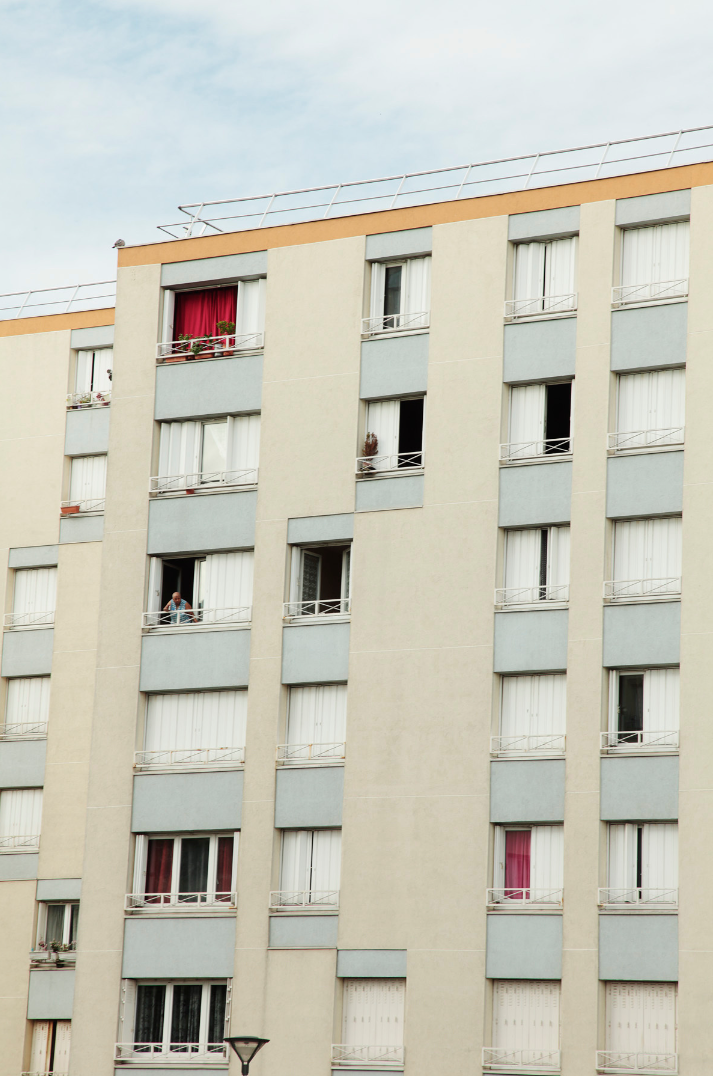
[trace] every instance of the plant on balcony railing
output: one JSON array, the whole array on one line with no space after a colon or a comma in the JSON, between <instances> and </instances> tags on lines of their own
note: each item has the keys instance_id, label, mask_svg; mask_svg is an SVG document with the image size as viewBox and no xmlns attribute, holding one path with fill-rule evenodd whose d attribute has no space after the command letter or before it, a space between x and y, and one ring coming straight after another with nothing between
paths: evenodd
<instances>
[{"instance_id":1,"label":"plant on balcony railing","mask_svg":"<svg viewBox=\"0 0 714 1076\"><path fill-rule=\"evenodd\" d=\"M69 515L82 513L103 512L105 508L105 498L94 498L90 499L69 500L61 502L61 515Z\"/></svg>"},{"instance_id":2,"label":"plant on balcony railing","mask_svg":"<svg viewBox=\"0 0 714 1076\"><path fill-rule=\"evenodd\" d=\"M528 604L543 601L550 601L565 602L569 600L569 584L549 584L530 587L497 588L495 592L495 604L501 605L522 604Z\"/></svg>"},{"instance_id":3,"label":"plant on balcony railing","mask_svg":"<svg viewBox=\"0 0 714 1076\"><path fill-rule=\"evenodd\" d=\"M682 298L688 295L688 278L680 278L675 280L634 285L617 286L612 288L612 303L617 306L652 301L659 301L672 298Z\"/></svg>"},{"instance_id":4,"label":"plant on balcony railing","mask_svg":"<svg viewBox=\"0 0 714 1076\"><path fill-rule=\"evenodd\" d=\"M21 739L44 738L47 736L47 722L23 722L0 725L0 739L10 740L13 739Z\"/></svg>"},{"instance_id":5,"label":"plant on balcony railing","mask_svg":"<svg viewBox=\"0 0 714 1076\"><path fill-rule=\"evenodd\" d=\"M634 887L624 888L598 888L598 905L603 906L659 906L664 905L672 907L678 905L678 888L648 888Z\"/></svg>"},{"instance_id":6,"label":"plant on balcony railing","mask_svg":"<svg viewBox=\"0 0 714 1076\"><path fill-rule=\"evenodd\" d=\"M565 735L558 733L549 734L528 734L491 737L491 754L498 754L512 753L517 754L542 752L555 753L565 753Z\"/></svg>"},{"instance_id":7,"label":"plant on balcony railing","mask_svg":"<svg viewBox=\"0 0 714 1076\"><path fill-rule=\"evenodd\" d=\"M287 744L277 745L276 760L284 764L304 762L327 762L345 760L345 742L337 743Z\"/></svg>"},{"instance_id":8,"label":"plant on balcony railing","mask_svg":"<svg viewBox=\"0 0 714 1076\"><path fill-rule=\"evenodd\" d=\"M115 1043L115 1060L167 1061L174 1062L189 1062L226 1060L228 1056L226 1044L222 1042L218 1043L135 1043Z\"/></svg>"},{"instance_id":9,"label":"plant on balcony railing","mask_svg":"<svg viewBox=\"0 0 714 1076\"><path fill-rule=\"evenodd\" d=\"M684 443L684 426L645 430L608 432L608 450L624 451L631 449L647 447L659 447Z\"/></svg>"},{"instance_id":10,"label":"plant on balcony railing","mask_svg":"<svg viewBox=\"0 0 714 1076\"><path fill-rule=\"evenodd\" d=\"M597 1051L596 1058L596 1068L601 1072L624 1073L634 1073L647 1076L676 1076L678 1069L678 1055L673 1053L639 1052L617 1051Z\"/></svg>"},{"instance_id":11,"label":"plant on balcony railing","mask_svg":"<svg viewBox=\"0 0 714 1076\"><path fill-rule=\"evenodd\" d=\"M35 627L48 626L54 625L55 611L49 611L15 612L5 614L3 623L5 628Z\"/></svg>"},{"instance_id":12,"label":"plant on balcony railing","mask_svg":"<svg viewBox=\"0 0 714 1076\"><path fill-rule=\"evenodd\" d=\"M373 335L398 331L415 330L429 327L430 318L429 311L411 313L387 314L362 319L362 335Z\"/></svg>"},{"instance_id":13,"label":"plant on balcony railing","mask_svg":"<svg viewBox=\"0 0 714 1076\"><path fill-rule=\"evenodd\" d=\"M39 848L40 834L34 834L32 835L10 835L0 836L0 852L30 851L34 851Z\"/></svg>"},{"instance_id":14,"label":"plant on balcony railing","mask_svg":"<svg viewBox=\"0 0 714 1076\"><path fill-rule=\"evenodd\" d=\"M245 624L250 623L252 611L252 606L215 609L204 609L167 611L143 612L142 617L142 627L148 629L164 628L168 627L185 629L199 626L214 625Z\"/></svg>"},{"instance_id":15,"label":"plant on balcony railing","mask_svg":"<svg viewBox=\"0 0 714 1076\"><path fill-rule=\"evenodd\" d=\"M135 767L143 769L191 765L217 765L224 764L229 765L243 764L245 760L245 747L217 747L215 748L196 748L141 751L135 752Z\"/></svg>"},{"instance_id":16,"label":"plant on balcony railing","mask_svg":"<svg viewBox=\"0 0 714 1076\"><path fill-rule=\"evenodd\" d=\"M372 477L376 474L424 467L424 452L406 452L382 455L378 454L367 455L356 459L356 475L361 478Z\"/></svg>"},{"instance_id":17,"label":"plant on balcony railing","mask_svg":"<svg viewBox=\"0 0 714 1076\"><path fill-rule=\"evenodd\" d=\"M501 444L499 459L504 460L519 460L538 457L546 455L560 455L572 453L572 438L540 439L527 442Z\"/></svg>"},{"instance_id":18,"label":"plant on balcony railing","mask_svg":"<svg viewBox=\"0 0 714 1076\"><path fill-rule=\"evenodd\" d=\"M568 293L563 295L551 296L540 296L532 298L507 300L505 304L505 316L507 320L513 320L517 318L560 313L568 313L577 309L577 293Z\"/></svg>"},{"instance_id":19,"label":"plant on balcony railing","mask_svg":"<svg viewBox=\"0 0 714 1076\"><path fill-rule=\"evenodd\" d=\"M102 391L91 391L71 393L67 395L67 409L83 409L109 405L111 401L111 390L104 390Z\"/></svg>"},{"instance_id":20,"label":"plant on balcony railing","mask_svg":"<svg viewBox=\"0 0 714 1076\"><path fill-rule=\"evenodd\" d=\"M237 894L233 892L207 892L188 892L129 894L125 895L125 909L129 911L143 909L151 911L170 911L177 908L188 910L201 910L212 907L223 909L235 908L237 901Z\"/></svg>"},{"instance_id":21,"label":"plant on balcony railing","mask_svg":"<svg viewBox=\"0 0 714 1076\"><path fill-rule=\"evenodd\" d=\"M510 1048L506 1047L482 1047L482 1067L490 1071L517 1072L557 1072L560 1068L560 1050Z\"/></svg>"},{"instance_id":22,"label":"plant on balcony railing","mask_svg":"<svg viewBox=\"0 0 714 1076\"><path fill-rule=\"evenodd\" d=\"M403 1065L405 1053L403 1046L383 1045L366 1045L332 1044L332 1060L336 1063L345 1064L362 1063L386 1065Z\"/></svg>"},{"instance_id":23,"label":"plant on balcony railing","mask_svg":"<svg viewBox=\"0 0 714 1076\"><path fill-rule=\"evenodd\" d=\"M237 334L233 331L228 333L220 333L215 336L205 336L195 337L190 334L181 334L178 340L157 344L157 361L161 363L209 359L234 356L236 352L254 351L262 349L264 345L264 332Z\"/></svg>"},{"instance_id":24,"label":"plant on balcony railing","mask_svg":"<svg viewBox=\"0 0 714 1076\"><path fill-rule=\"evenodd\" d=\"M336 599L319 599L315 600L283 603L283 618L288 619L302 617L310 617L326 615L346 615L350 613L350 598L338 598Z\"/></svg>"},{"instance_id":25,"label":"plant on balcony railing","mask_svg":"<svg viewBox=\"0 0 714 1076\"><path fill-rule=\"evenodd\" d=\"M335 910L339 904L339 890L308 890L306 891L271 891L270 896L270 909L282 909L309 908Z\"/></svg>"},{"instance_id":26,"label":"plant on balcony railing","mask_svg":"<svg viewBox=\"0 0 714 1076\"><path fill-rule=\"evenodd\" d=\"M611 600L644 597L657 597L681 594L681 577L669 577L661 578L606 581L604 585L604 597Z\"/></svg>"},{"instance_id":27,"label":"plant on balcony railing","mask_svg":"<svg viewBox=\"0 0 714 1076\"><path fill-rule=\"evenodd\" d=\"M56 941L46 942L42 939L38 944L37 949L30 953L31 964L62 966L65 963L74 963L76 959L76 942L62 943Z\"/></svg>"},{"instance_id":28,"label":"plant on balcony railing","mask_svg":"<svg viewBox=\"0 0 714 1076\"><path fill-rule=\"evenodd\" d=\"M510 888L491 888L487 890L487 902L489 906L522 905L563 906L563 888Z\"/></svg>"},{"instance_id":29,"label":"plant on balcony railing","mask_svg":"<svg viewBox=\"0 0 714 1076\"><path fill-rule=\"evenodd\" d=\"M246 468L227 471L197 472L188 474L168 476L151 476L150 481L150 493L188 492L193 493L199 488L209 488L217 486L252 485L258 484L258 468Z\"/></svg>"},{"instance_id":30,"label":"plant on balcony railing","mask_svg":"<svg viewBox=\"0 0 714 1076\"><path fill-rule=\"evenodd\" d=\"M635 730L633 731L613 731L601 732L601 749L610 751L627 750L671 750L679 747L679 730L659 730L655 731Z\"/></svg>"}]
</instances>

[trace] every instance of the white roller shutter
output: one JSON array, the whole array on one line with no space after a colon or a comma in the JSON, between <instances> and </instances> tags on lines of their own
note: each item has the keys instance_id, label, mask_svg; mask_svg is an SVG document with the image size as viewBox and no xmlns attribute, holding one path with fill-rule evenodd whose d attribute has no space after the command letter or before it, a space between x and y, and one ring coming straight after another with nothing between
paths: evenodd
<instances>
[{"instance_id":1,"label":"white roller shutter","mask_svg":"<svg viewBox=\"0 0 714 1076\"><path fill-rule=\"evenodd\" d=\"M525 447L519 452L511 453L511 458L518 458L519 455L526 456L543 453L543 440L545 433L545 416L546 386L542 384L512 387L510 391L510 419L508 440L510 444L521 444Z\"/></svg>"},{"instance_id":2,"label":"white roller shutter","mask_svg":"<svg viewBox=\"0 0 714 1076\"><path fill-rule=\"evenodd\" d=\"M521 600L537 600L540 575L541 543L541 528L535 529L513 530L506 531L505 560L505 574L504 585L506 589L517 589L532 590L532 595L525 594Z\"/></svg>"},{"instance_id":3,"label":"white roller shutter","mask_svg":"<svg viewBox=\"0 0 714 1076\"><path fill-rule=\"evenodd\" d=\"M605 1047L607 1051L623 1052L671 1054L676 1052L676 985L672 983L641 983L613 982L607 984L606 997L606 1034Z\"/></svg>"},{"instance_id":4,"label":"white roller shutter","mask_svg":"<svg viewBox=\"0 0 714 1076\"><path fill-rule=\"evenodd\" d=\"M345 1045L356 1046L403 1046L405 981L400 979L346 979L343 985L343 1023L342 1040Z\"/></svg>"},{"instance_id":5,"label":"white roller shutter","mask_svg":"<svg viewBox=\"0 0 714 1076\"><path fill-rule=\"evenodd\" d=\"M643 679L643 724L645 732L675 731L679 729L680 670L676 669L654 669L645 671Z\"/></svg>"},{"instance_id":6,"label":"white roller shutter","mask_svg":"<svg viewBox=\"0 0 714 1076\"><path fill-rule=\"evenodd\" d=\"M54 1076L63 1076L69 1072L69 1066L71 1039L71 1021L63 1020L56 1021L53 1066L53 1072Z\"/></svg>"},{"instance_id":7,"label":"white roller shutter","mask_svg":"<svg viewBox=\"0 0 714 1076\"><path fill-rule=\"evenodd\" d=\"M53 1021L46 1020L42 1021L33 1021L30 1062L30 1072L34 1074L44 1074L50 1072L50 1062L53 1034Z\"/></svg>"},{"instance_id":8,"label":"white roller shutter","mask_svg":"<svg viewBox=\"0 0 714 1076\"><path fill-rule=\"evenodd\" d=\"M507 676L502 679L501 736L511 737L565 733L566 696L566 674L547 675Z\"/></svg>"},{"instance_id":9,"label":"white roller shutter","mask_svg":"<svg viewBox=\"0 0 714 1076\"><path fill-rule=\"evenodd\" d=\"M564 826L558 826L533 826L531 830L530 863L530 883L533 890L544 890L563 889L563 845ZM536 892L535 899L539 896Z\"/></svg>"},{"instance_id":10,"label":"white roller shutter","mask_svg":"<svg viewBox=\"0 0 714 1076\"><path fill-rule=\"evenodd\" d=\"M623 232L622 243L622 285L626 287L644 285L652 285L679 280L685 281L689 274L689 221L648 227L628 229ZM636 297L643 300L657 296L661 289L650 287L639 290ZM668 295L686 295L686 283L678 288L668 291Z\"/></svg>"},{"instance_id":11,"label":"white roller shutter","mask_svg":"<svg viewBox=\"0 0 714 1076\"><path fill-rule=\"evenodd\" d=\"M70 502L78 503L81 511L98 511L104 509L106 485L107 455L102 455L74 458L71 463Z\"/></svg>"},{"instance_id":12,"label":"white roller shutter","mask_svg":"<svg viewBox=\"0 0 714 1076\"><path fill-rule=\"evenodd\" d=\"M619 376L618 384L617 433L636 433L640 435L620 440L620 444L626 447L654 446L681 442L685 418L685 371L681 369L665 370ZM660 432L668 430L673 432L669 434ZM654 436L655 430L660 436Z\"/></svg>"},{"instance_id":13,"label":"white roller shutter","mask_svg":"<svg viewBox=\"0 0 714 1076\"><path fill-rule=\"evenodd\" d=\"M0 837L35 836L40 834L43 792L41 789L6 790L0 793Z\"/></svg>"},{"instance_id":14,"label":"white roller shutter","mask_svg":"<svg viewBox=\"0 0 714 1076\"><path fill-rule=\"evenodd\" d=\"M231 614L226 611L244 609L252 605L253 580L253 550L208 555L203 565L201 579L201 604L205 612L203 617L204 621L223 620ZM235 620L248 619L248 616L235 613Z\"/></svg>"},{"instance_id":15,"label":"white roller shutter","mask_svg":"<svg viewBox=\"0 0 714 1076\"><path fill-rule=\"evenodd\" d=\"M42 612L51 613L55 611L56 605L56 591L57 567L16 570L14 583L13 606L13 613L18 614L38 613Z\"/></svg>"},{"instance_id":16,"label":"white roller shutter","mask_svg":"<svg viewBox=\"0 0 714 1076\"><path fill-rule=\"evenodd\" d=\"M159 477L164 478L175 477L181 480L177 487L185 485L183 481L187 476L195 476L194 480L197 484L200 465L202 423L193 421L185 422L165 422L161 424L159 459ZM158 489L170 489L173 485L169 482L159 482Z\"/></svg>"},{"instance_id":17,"label":"white roller shutter","mask_svg":"<svg viewBox=\"0 0 714 1076\"><path fill-rule=\"evenodd\" d=\"M666 592L678 590L681 573L681 517L667 517L654 519L615 522L614 580L648 580L672 578L678 580Z\"/></svg>"},{"instance_id":18,"label":"white roller shutter","mask_svg":"<svg viewBox=\"0 0 714 1076\"><path fill-rule=\"evenodd\" d=\"M384 400L368 402L367 413L366 433L371 433L377 435L377 454L373 467L377 470L384 470L397 466L395 457L398 452L399 436L400 400Z\"/></svg>"},{"instance_id":19,"label":"white roller shutter","mask_svg":"<svg viewBox=\"0 0 714 1076\"><path fill-rule=\"evenodd\" d=\"M266 278L261 278L256 280L239 282L238 289L236 321L236 335L263 333L265 324L265 310Z\"/></svg>"},{"instance_id":20,"label":"white roller shutter","mask_svg":"<svg viewBox=\"0 0 714 1076\"><path fill-rule=\"evenodd\" d=\"M633 890L637 885L637 826L628 822L627 824L610 824L608 828L608 887L612 889Z\"/></svg>"},{"instance_id":21,"label":"white roller shutter","mask_svg":"<svg viewBox=\"0 0 714 1076\"><path fill-rule=\"evenodd\" d=\"M492 1041L494 1046L502 1049L550 1051L559 1049L560 1018L559 1014L560 982L541 981L495 980L494 984Z\"/></svg>"},{"instance_id":22,"label":"white roller shutter","mask_svg":"<svg viewBox=\"0 0 714 1076\"><path fill-rule=\"evenodd\" d=\"M180 749L215 748L236 748L245 746L247 691L220 691L157 695L148 697L144 746L145 751L160 751Z\"/></svg>"},{"instance_id":23,"label":"white roller shutter","mask_svg":"<svg viewBox=\"0 0 714 1076\"><path fill-rule=\"evenodd\" d=\"M325 685L317 686L291 688L289 696L287 742L293 744L340 743L345 741L347 685Z\"/></svg>"},{"instance_id":24,"label":"white roller shutter","mask_svg":"<svg viewBox=\"0 0 714 1076\"><path fill-rule=\"evenodd\" d=\"M405 328L416 328L429 326L431 257L427 257L407 259L404 271L406 275L404 293L404 309L402 313L409 315L422 314L421 318L410 317L406 319Z\"/></svg>"},{"instance_id":25,"label":"white roller shutter","mask_svg":"<svg viewBox=\"0 0 714 1076\"><path fill-rule=\"evenodd\" d=\"M228 481L233 477L241 477L240 472L248 470L257 470L259 462L259 452L261 417L258 413L253 415L228 417L227 450L227 461ZM249 475L244 476L247 480L256 481L257 473L254 477ZM239 472L234 476L229 475L231 471Z\"/></svg>"},{"instance_id":26,"label":"white roller shutter","mask_svg":"<svg viewBox=\"0 0 714 1076\"><path fill-rule=\"evenodd\" d=\"M678 888L678 825L674 823L654 823L642 825L642 888L647 889L671 890Z\"/></svg>"},{"instance_id":27,"label":"white roller shutter","mask_svg":"<svg viewBox=\"0 0 714 1076\"><path fill-rule=\"evenodd\" d=\"M48 722L50 693L50 676L27 678L13 678L8 680L8 688L5 720L6 725L19 724L43 724Z\"/></svg>"}]
</instances>

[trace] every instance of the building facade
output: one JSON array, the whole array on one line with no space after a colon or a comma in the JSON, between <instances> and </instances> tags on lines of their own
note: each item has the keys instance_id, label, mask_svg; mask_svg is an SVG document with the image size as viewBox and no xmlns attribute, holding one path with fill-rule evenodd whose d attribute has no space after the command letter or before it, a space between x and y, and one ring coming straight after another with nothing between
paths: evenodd
<instances>
[{"instance_id":1,"label":"building facade","mask_svg":"<svg viewBox=\"0 0 714 1076\"><path fill-rule=\"evenodd\" d=\"M525 1073L710 1073L710 702L711 166L688 165L621 177L120 250L115 308L0 322L5 508L0 521L4 602L0 759L0 1076L70 1072L74 1076L196 1076L237 1069L222 1045L225 1034L258 1034L271 1040L250 1068L256 1076Z\"/></svg>"}]
</instances>

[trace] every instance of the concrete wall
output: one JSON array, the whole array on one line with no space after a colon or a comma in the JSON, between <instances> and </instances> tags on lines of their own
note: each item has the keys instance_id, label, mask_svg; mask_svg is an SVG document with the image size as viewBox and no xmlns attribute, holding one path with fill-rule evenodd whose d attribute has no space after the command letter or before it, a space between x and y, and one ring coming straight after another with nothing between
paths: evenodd
<instances>
[{"instance_id":1,"label":"concrete wall","mask_svg":"<svg viewBox=\"0 0 714 1076\"><path fill-rule=\"evenodd\" d=\"M249 672L250 631L246 629L208 631L199 629L195 631L144 635L141 641L141 690L149 692L204 690L247 686Z\"/></svg>"},{"instance_id":2,"label":"concrete wall","mask_svg":"<svg viewBox=\"0 0 714 1076\"><path fill-rule=\"evenodd\" d=\"M205 773L138 775L134 777L133 801L131 826L134 833L174 833L198 831L229 831L240 829L243 788L243 771L226 771Z\"/></svg>"},{"instance_id":3,"label":"concrete wall","mask_svg":"<svg viewBox=\"0 0 714 1076\"><path fill-rule=\"evenodd\" d=\"M122 974L125 978L139 979L232 977L234 968L235 928L235 916L227 918L192 918L188 916L178 918L148 919L133 918L125 922Z\"/></svg>"},{"instance_id":4,"label":"concrete wall","mask_svg":"<svg viewBox=\"0 0 714 1076\"><path fill-rule=\"evenodd\" d=\"M611 981L633 981L676 982L678 977L678 916L651 915L643 916L621 915L601 915L599 919L599 979Z\"/></svg>"},{"instance_id":5,"label":"concrete wall","mask_svg":"<svg viewBox=\"0 0 714 1076\"><path fill-rule=\"evenodd\" d=\"M77 456L103 454L108 451L110 416L111 418L111 406L70 411L67 413L65 442L65 454L69 456Z\"/></svg>"},{"instance_id":6,"label":"concrete wall","mask_svg":"<svg viewBox=\"0 0 714 1076\"><path fill-rule=\"evenodd\" d=\"M519 612L497 613L494 619L494 671L500 673L519 673L556 671L565 670L567 665L568 610L534 610Z\"/></svg>"},{"instance_id":7,"label":"concrete wall","mask_svg":"<svg viewBox=\"0 0 714 1076\"><path fill-rule=\"evenodd\" d=\"M421 507L424 500L424 477L417 475L384 479L362 480L356 483L355 496L355 512L369 512Z\"/></svg>"},{"instance_id":8,"label":"concrete wall","mask_svg":"<svg viewBox=\"0 0 714 1076\"><path fill-rule=\"evenodd\" d=\"M561 822L564 816L565 764L563 760L506 760L491 762L490 816L492 824L517 822L542 823Z\"/></svg>"},{"instance_id":9,"label":"concrete wall","mask_svg":"<svg viewBox=\"0 0 714 1076\"><path fill-rule=\"evenodd\" d=\"M499 509L499 527L539 526L570 522L572 465L566 462L550 464L503 467L500 472Z\"/></svg>"},{"instance_id":10,"label":"concrete wall","mask_svg":"<svg viewBox=\"0 0 714 1076\"><path fill-rule=\"evenodd\" d=\"M3 633L2 668L2 675L15 677L47 675L51 672L54 637L54 630L50 628L18 630Z\"/></svg>"},{"instance_id":11,"label":"concrete wall","mask_svg":"<svg viewBox=\"0 0 714 1076\"><path fill-rule=\"evenodd\" d=\"M429 336L426 332L407 335L363 341L361 347L360 398L371 399L400 396L427 392Z\"/></svg>"},{"instance_id":12,"label":"concrete wall","mask_svg":"<svg viewBox=\"0 0 714 1076\"><path fill-rule=\"evenodd\" d=\"M676 755L660 757L641 757L601 758L601 819L609 821L667 821L676 820L678 812L679 776L678 759Z\"/></svg>"},{"instance_id":13,"label":"concrete wall","mask_svg":"<svg viewBox=\"0 0 714 1076\"><path fill-rule=\"evenodd\" d=\"M286 684L299 684L346 681L348 676L350 625L342 623L329 624L297 624L283 629L282 661L282 682Z\"/></svg>"},{"instance_id":14,"label":"concrete wall","mask_svg":"<svg viewBox=\"0 0 714 1076\"><path fill-rule=\"evenodd\" d=\"M643 516L641 517L680 513L682 509L682 493L684 452L663 452L661 453L614 457L608 459L606 512L610 518Z\"/></svg>"},{"instance_id":15,"label":"concrete wall","mask_svg":"<svg viewBox=\"0 0 714 1076\"><path fill-rule=\"evenodd\" d=\"M18 788L41 787L44 783L46 743L43 739L32 741L8 741L0 742L0 788Z\"/></svg>"},{"instance_id":16,"label":"concrete wall","mask_svg":"<svg viewBox=\"0 0 714 1076\"><path fill-rule=\"evenodd\" d=\"M688 306L686 302L656 306L617 310L612 313L611 369L619 373L643 369L682 365L686 362Z\"/></svg>"},{"instance_id":17,"label":"concrete wall","mask_svg":"<svg viewBox=\"0 0 714 1076\"><path fill-rule=\"evenodd\" d=\"M285 768L278 771L276 775L275 808L275 828L309 828L341 826L344 782L344 767L321 767L300 769Z\"/></svg>"},{"instance_id":18,"label":"concrete wall","mask_svg":"<svg viewBox=\"0 0 714 1076\"><path fill-rule=\"evenodd\" d=\"M210 494L190 495L151 500L149 511L148 551L151 555L232 550L253 547L255 539L256 492Z\"/></svg>"},{"instance_id":19,"label":"concrete wall","mask_svg":"<svg viewBox=\"0 0 714 1076\"><path fill-rule=\"evenodd\" d=\"M572 378L575 372L577 322L574 317L510 324L504 327L503 381L507 383L532 382Z\"/></svg>"},{"instance_id":20,"label":"concrete wall","mask_svg":"<svg viewBox=\"0 0 714 1076\"><path fill-rule=\"evenodd\" d=\"M563 919L559 915L489 915L487 921L487 943L486 976L493 979L560 979L562 972Z\"/></svg>"},{"instance_id":21,"label":"concrete wall","mask_svg":"<svg viewBox=\"0 0 714 1076\"><path fill-rule=\"evenodd\" d=\"M627 604L606 606L603 611L603 651L602 664L610 668L642 666L675 665L680 661L680 602L654 602L650 604Z\"/></svg>"},{"instance_id":22,"label":"concrete wall","mask_svg":"<svg viewBox=\"0 0 714 1076\"><path fill-rule=\"evenodd\" d=\"M259 411L261 405L263 366L262 354L229 358L159 365L156 370L156 386L155 417L157 422Z\"/></svg>"}]
</instances>

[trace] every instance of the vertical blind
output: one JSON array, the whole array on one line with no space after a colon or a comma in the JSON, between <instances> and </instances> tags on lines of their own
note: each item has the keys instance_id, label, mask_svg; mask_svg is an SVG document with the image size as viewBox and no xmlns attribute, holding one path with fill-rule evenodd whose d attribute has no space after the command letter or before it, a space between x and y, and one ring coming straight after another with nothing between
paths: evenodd
<instances>
[{"instance_id":1,"label":"vertical blind","mask_svg":"<svg viewBox=\"0 0 714 1076\"><path fill-rule=\"evenodd\" d=\"M80 393L86 393L91 391L104 392L111 390L111 382L110 375L113 363L113 348L78 351L75 375L75 392Z\"/></svg>"},{"instance_id":2,"label":"vertical blind","mask_svg":"<svg viewBox=\"0 0 714 1076\"><path fill-rule=\"evenodd\" d=\"M522 243L516 244L514 264L514 298L518 300L554 298L572 294L576 291L576 273L578 238L573 237L544 243L540 242ZM549 302L545 301L540 309L547 310L551 308Z\"/></svg>"},{"instance_id":3,"label":"vertical blind","mask_svg":"<svg viewBox=\"0 0 714 1076\"><path fill-rule=\"evenodd\" d=\"M543 675L504 676L502 680L501 718L500 731L501 736L515 736L558 734L565 734L566 706L566 675L562 674Z\"/></svg>"},{"instance_id":4,"label":"vertical blind","mask_svg":"<svg viewBox=\"0 0 714 1076\"><path fill-rule=\"evenodd\" d=\"M678 827L676 823L648 823L641 825L634 823L609 825L608 874L608 887L615 889L633 889L639 886L645 889L675 889L678 885ZM641 879L637 878L638 844L638 831L641 831Z\"/></svg>"},{"instance_id":5,"label":"vertical blind","mask_svg":"<svg viewBox=\"0 0 714 1076\"><path fill-rule=\"evenodd\" d=\"M338 890L340 881L341 829L325 829L323 830L287 830L283 831L280 888L284 891L321 891Z\"/></svg>"},{"instance_id":6,"label":"vertical blind","mask_svg":"<svg viewBox=\"0 0 714 1076\"><path fill-rule=\"evenodd\" d=\"M614 579L622 581L631 580L649 580L669 578L679 579L681 575L681 517L666 517L641 520L615 522L614 565Z\"/></svg>"},{"instance_id":7,"label":"vertical blind","mask_svg":"<svg viewBox=\"0 0 714 1076\"><path fill-rule=\"evenodd\" d=\"M676 985L672 983L641 983L613 982L606 985L606 1050L617 1052L676 1053Z\"/></svg>"},{"instance_id":8,"label":"vertical blind","mask_svg":"<svg viewBox=\"0 0 714 1076\"><path fill-rule=\"evenodd\" d=\"M305 687L291 688L289 694L287 740L291 744L341 743L345 740L347 685L323 685Z\"/></svg>"},{"instance_id":9,"label":"vertical blind","mask_svg":"<svg viewBox=\"0 0 714 1076\"><path fill-rule=\"evenodd\" d=\"M512 387L510 391L510 411L509 440L510 444L541 442L544 437L546 393L546 386L542 384L529 385ZM543 451L541 447L535 451Z\"/></svg>"},{"instance_id":10,"label":"vertical blind","mask_svg":"<svg viewBox=\"0 0 714 1076\"><path fill-rule=\"evenodd\" d=\"M618 382L617 432L641 432L680 428L684 426L685 414L685 369L669 369L636 374L620 375ZM633 447L648 444L650 439L642 437L633 439L628 438L626 445ZM668 441L657 441L658 445Z\"/></svg>"},{"instance_id":11,"label":"vertical blind","mask_svg":"<svg viewBox=\"0 0 714 1076\"><path fill-rule=\"evenodd\" d=\"M342 1040L345 1045L356 1046L403 1046L403 1034L405 981L401 979L345 979L343 986L343 1022Z\"/></svg>"},{"instance_id":12,"label":"vertical blind","mask_svg":"<svg viewBox=\"0 0 714 1076\"><path fill-rule=\"evenodd\" d=\"M0 837L23 836L38 836L41 831L41 824L43 789L7 790L0 792Z\"/></svg>"},{"instance_id":13,"label":"vertical blind","mask_svg":"<svg viewBox=\"0 0 714 1076\"><path fill-rule=\"evenodd\" d=\"M71 462L70 501L79 503L80 510L89 511L103 509L106 485L107 455L102 455L74 458Z\"/></svg>"},{"instance_id":14,"label":"vertical blind","mask_svg":"<svg viewBox=\"0 0 714 1076\"><path fill-rule=\"evenodd\" d=\"M689 273L689 221L647 227L628 229L622 233L622 285L627 286L652 284L688 278ZM641 298L649 298L649 292L643 292ZM686 295L686 286L679 292Z\"/></svg>"},{"instance_id":15,"label":"vertical blind","mask_svg":"<svg viewBox=\"0 0 714 1076\"><path fill-rule=\"evenodd\" d=\"M226 610L252 606L253 584L253 550L208 555L200 564L200 600L202 608L210 612L203 617L207 621L211 619L210 610Z\"/></svg>"},{"instance_id":16,"label":"vertical blind","mask_svg":"<svg viewBox=\"0 0 714 1076\"><path fill-rule=\"evenodd\" d=\"M230 472L252 469L258 467L260 434L260 415L230 416L221 422L202 423L193 421L179 422L166 422L161 424L159 459L159 477L198 475L208 469L204 462L214 471L226 471L230 480ZM201 456L205 454L205 430L214 433L212 459L203 461ZM216 446L220 459L215 458Z\"/></svg>"},{"instance_id":17,"label":"vertical blind","mask_svg":"<svg viewBox=\"0 0 714 1076\"><path fill-rule=\"evenodd\" d=\"M149 695L147 705L144 749L148 751L207 748L235 748L245 746L247 703L247 691L219 691L156 695Z\"/></svg>"},{"instance_id":18,"label":"vertical blind","mask_svg":"<svg viewBox=\"0 0 714 1076\"><path fill-rule=\"evenodd\" d=\"M15 574L13 604L13 613L20 614L43 612L54 612L56 607L56 589L57 567L46 568L17 570Z\"/></svg>"},{"instance_id":19,"label":"vertical blind","mask_svg":"<svg viewBox=\"0 0 714 1076\"><path fill-rule=\"evenodd\" d=\"M560 1011L560 983L555 981L536 981L496 980L494 984L493 1007L493 1030L492 1039L494 1047L516 1050L537 1050L550 1051L559 1049Z\"/></svg>"},{"instance_id":20,"label":"vertical blind","mask_svg":"<svg viewBox=\"0 0 714 1076\"><path fill-rule=\"evenodd\" d=\"M368 402L366 432L377 435L377 457L388 457L398 454L399 445L400 400L382 400ZM376 469L387 469L395 463L386 458L374 462L372 466Z\"/></svg>"},{"instance_id":21,"label":"vertical blind","mask_svg":"<svg viewBox=\"0 0 714 1076\"><path fill-rule=\"evenodd\" d=\"M13 678L8 680L8 688L5 720L6 724L46 723L49 715L50 683L50 676L45 677Z\"/></svg>"}]
</instances>

